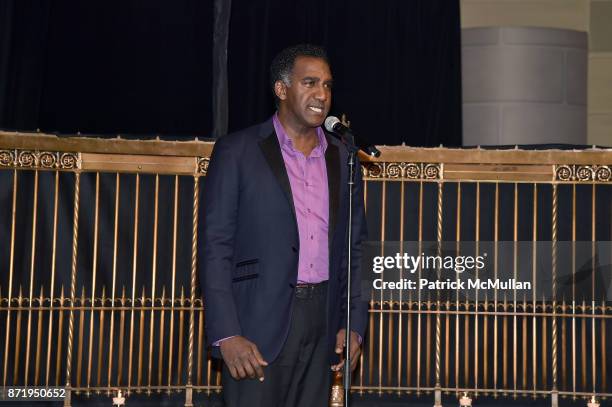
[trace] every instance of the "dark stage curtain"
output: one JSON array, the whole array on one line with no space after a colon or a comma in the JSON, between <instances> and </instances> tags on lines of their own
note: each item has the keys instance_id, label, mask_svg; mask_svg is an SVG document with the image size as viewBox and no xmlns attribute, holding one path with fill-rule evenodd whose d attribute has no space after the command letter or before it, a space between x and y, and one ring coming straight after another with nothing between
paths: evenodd
<instances>
[{"instance_id":1,"label":"dark stage curtain","mask_svg":"<svg viewBox=\"0 0 612 407\"><path fill-rule=\"evenodd\" d=\"M233 0L229 37L229 129L236 130L266 119L274 112L273 98L268 83L268 67L272 58L281 49L294 43L309 42L325 45L330 55L334 80L334 98L332 113L346 113L354 130L376 144L405 144L423 146L459 146L461 142L460 25L459 1L453 0L392 0L386 1L356 0L299 0L288 2L284 0Z\"/></svg>"},{"instance_id":2,"label":"dark stage curtain","mask_svg":"<svg viewBox=\"0 0 612 407\"><path fill-rule=\"evenodd\" d=\"M31 130L38 128L45 132L76 133L144 134L148 135L161 134L174 138L186 135L208 136L212 128L211 74L212 70L211 40L213 29L213 2L196 0L167 1L159 0L113 2L69 0L0 0L0 128Z\"/></svg>"},{"instance_id":3,"label":"dark stage curtain","mask_svg":"<svg viewBox=\"0 0 612 407\"><path fill-rule=\"evenodd\" d=\"M47 35L51 5L49 1L19 0L0 0L0 127L6 127L29 130L35 130L39 124L39 110L44 84L43 78L46 52L48 46Z\"/></svg>"},{"instance_id":4,"label":"dark stage curtain","mask_svg":"<svg viewBox=\"0 0 612 407\"><path fill-rule=\"evenodd\" d=\"M0 0L0 128L66 133L159 135L170 138L215 136L263 121L274 112L274 104L268 84L268 67L273 55L286 46L301 42L318 43L328 47L335 79L333 114L346 113L355 130L377 144L443 145L456 146L461 144L460 35L459 0L390 0L383 2L369 0L305 1L263 0L254 2L249 0L182 0L173 2L161 0L111 2L68 0Z\"/></svg>"}]
</instances>

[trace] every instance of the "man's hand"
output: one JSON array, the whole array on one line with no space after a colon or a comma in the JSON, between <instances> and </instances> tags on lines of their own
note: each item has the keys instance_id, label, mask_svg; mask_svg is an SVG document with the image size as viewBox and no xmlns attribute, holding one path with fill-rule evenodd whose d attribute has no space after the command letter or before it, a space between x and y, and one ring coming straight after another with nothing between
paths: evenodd
<instances>
[{"instance_id":1,"label":"man's hand","mask_svg":"<svg viewBox=\"0 0 612 407\"><path fill-rule=\"evenodd\" d=\"M220 344L220 349L223 359L227 366L232 377L237 380L248 378L253 379L257 377L260 381L264 380L263 366L269 365L263 358L255 344L241 336L235 336L224 340Z\"/></svg>"},{"instance_id":2,"label":"man's hand","mask_svg":"<svg viewBox=\"0 0 612 407\"><path fill-rule=\"evenodd\" d=\"M359 339L359 335L353 331L351 331L350 340L350 350L351 372L355 370L361 351ZM345 332L347 331L344 329L340 329L336 336L336 343L335 352L340 355L341 361L336 365L332 365L332 370L335 371L342 369L344 362Z\"/></svg>"}]
</instances>

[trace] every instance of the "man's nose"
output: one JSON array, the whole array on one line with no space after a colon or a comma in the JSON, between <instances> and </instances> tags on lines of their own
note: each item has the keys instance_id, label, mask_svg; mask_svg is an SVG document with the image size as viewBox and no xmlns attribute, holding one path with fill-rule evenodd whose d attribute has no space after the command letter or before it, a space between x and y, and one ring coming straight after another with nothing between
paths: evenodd
<instances>
[{"instance_id":1,"label":"man's nose","mask_svg":"<svg viewBox=\"0 0 612 407\"><path fill-rule=\"evenodd\" d=\"M331 92L330 89L324 86L318 86L316 90L315 97L317 99L323 101L327 100L330 96Z\"/></svg>"}]
</instances>

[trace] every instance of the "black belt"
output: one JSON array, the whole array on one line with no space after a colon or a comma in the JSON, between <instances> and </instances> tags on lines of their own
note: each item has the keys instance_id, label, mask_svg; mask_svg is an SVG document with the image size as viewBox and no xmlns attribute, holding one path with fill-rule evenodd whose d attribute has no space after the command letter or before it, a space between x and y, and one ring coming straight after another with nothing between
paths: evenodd
<instances>
[{"instance_id":1,"label":"black belt","mask_svg":"<svg viewBox=\"0 0 612 407\"><path fill-rule=\"evenodd\" d=\"M298 283L295 287L295 294L296 298L305 299L311 298L322 293L326 291L327 285L327 280L319 283Z\"/></svg>"}]
</instances>

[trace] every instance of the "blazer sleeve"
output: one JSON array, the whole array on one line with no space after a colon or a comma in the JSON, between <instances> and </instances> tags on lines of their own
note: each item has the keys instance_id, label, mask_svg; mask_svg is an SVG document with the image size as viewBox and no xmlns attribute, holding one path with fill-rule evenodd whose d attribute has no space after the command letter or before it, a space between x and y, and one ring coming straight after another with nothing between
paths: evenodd
<instances>
[{"instance_id":1,"label":"blazer sleeve","mask_svg":"<svg viewBox=\"0 0 612 407\"><path fill-rule=\"evenodd\" d=\"M360 162L357 157L355 167L355 176L356 180L353 192L353 206L352 227L351 256L351 330L357 333L364 339L367 322L367 304L366 300L362 294L362 278L361 274L362 244L367 238L367 228L365 215L364 202L363 185ZM341 286L343 294L342 313L342 328L346 323L346 273L342 273L343 278ZM347 269L347 250L344 248L343 255L342 268Z\"/></svg>"},{"instance_id":2,"label":"blazer sleeve","mask_svg":"<svg viewBox=\"0 0 612 407\"><path fill-rule=\"evenodd\" d=\"M234 254L234 245L238 212L240 182L237 150L231 138L221 137L216 141L212 154L205 182L203 204L204 212L203 239L203 263L201 269L201 279L203 283L204 304L206 315L206 330L209 343L214 343L221 339L242 334L236 307L232 293L231 282Z\"/></svg>"}]
</instances>

